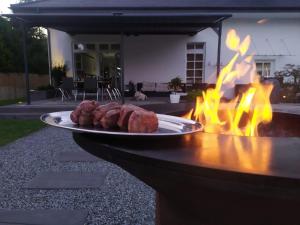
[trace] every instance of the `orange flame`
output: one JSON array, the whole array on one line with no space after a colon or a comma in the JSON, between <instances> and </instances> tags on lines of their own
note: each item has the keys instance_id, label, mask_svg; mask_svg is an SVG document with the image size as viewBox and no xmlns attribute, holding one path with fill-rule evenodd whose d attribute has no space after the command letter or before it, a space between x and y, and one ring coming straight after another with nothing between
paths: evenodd
<instances>
[{"instance_id":1,"label":"orange flame","mask_svg":"<svg viewBox=\"0 0 300 225\"><path fill-rule=\"evenodd\" d=\"M235 30L231 29L227 34L226 43L227 47L235 53L233 57L225 67L221 70L217 80L215 88L211 88L202 93L202 96L197 97L196 102L195 109L191 110L188 114L183 117L193 119L203 124L205 132L229 134L243 136L258 136L258 125L261 123L269 123L272 119L272 108L269 99L273 86L271 85L260 84L252 54L247 56L251 41L251 37L248 35L241 41ZM238 78L249 76L252 81L252 83L248 89L243 93L227 103L222 102L222 98L224 97L224 85L232 87L233 88Z\"/></svg>"}]
</instances>

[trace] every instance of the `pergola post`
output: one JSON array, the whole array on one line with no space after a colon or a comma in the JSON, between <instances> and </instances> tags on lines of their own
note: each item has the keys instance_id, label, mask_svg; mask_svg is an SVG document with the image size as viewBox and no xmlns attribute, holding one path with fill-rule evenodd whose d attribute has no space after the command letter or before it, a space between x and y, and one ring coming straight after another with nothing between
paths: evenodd
<instances>
[{"instance_id":1,"label":"pergola post","mask_svg":"<svg viewBox=\"0 0 300 225\"><path fill-rule=\"evenodd\" d=\"M221 46L222 30L222 22L219 22L218 29L217 27L218 42L217 57L217 77L219 76L221 67Z\"/></svg>"},{"instance_id":2,"label":"pergola post","mask_svg":"<svg viewBox=\"0 0 300 225\"><path fill-rule=\"evenodd\" d=\"M52 82L52 73L51 75L52 67L52 60L51 45L51 37L49 27L47 30L47 38L48 36L47 40L48 54L48 63L49 67L48 71L49 75L49 84L52 85L53 85Z\"/></svg>"},{"instance_id":3,"label":"pergola post","mask_svg":"<svg viewBox=\"0 0 300 225\"><path fill-rule=\"evenodd\" d=\"M124 64L124 46L125 40L124 33L121 33L121 37L120 50L120 55L121 77L121 88L122 100L122 104L126 103L125 102L125 92L124 88L125 90L124 83L125 83L124 80L125 69Z\"/></svg>"},{"instance_id":4,"label":"pergola post","mask_svg":"<svg viewBox=\"0 0 300 225\"><path fill-rule=\"evenodd\" d=\"M30 89L29 78L28 63L27 46L27 27L23 24L25 23L21 22L22 32L23 49L24 65L24 71L25 85L26 91L25 93L26 97L26 101L29 106L31 104Z\"/></svg>"}]
</instances>

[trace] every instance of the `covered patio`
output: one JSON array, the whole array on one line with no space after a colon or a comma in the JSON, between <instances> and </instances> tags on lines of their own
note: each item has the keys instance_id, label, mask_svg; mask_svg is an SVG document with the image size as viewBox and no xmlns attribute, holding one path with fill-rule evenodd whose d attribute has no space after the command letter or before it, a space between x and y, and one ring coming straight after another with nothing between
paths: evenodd
<instances>
[{"instance_id":1,"label":"covered patio","mask_svg":"<svg viewBox=\"0 0 300 225\"><path fill-rule=\"evenodd\" d=\"M37 3L12 5L12 9L14 13L6 16L11 18L13 23L21 25L23 32L23 46L25 67L26 93L27 104L31 104L27 58L25 34L30 27L41 26L46 28L50 28L65 32L71 35L86 34L115 34L120 35L120 85L122 102L125 101L124 92L126 72L124 65L126 61L124 55L125 37L130 36L147 35L151 34L156 35L183 35L192 36L205 29L212 28L218 36L217 59L216 65L218 74L220 70L221 40L222 30L222 22L232 16L229 14L204 13L200 11L196 11L191 8L187 10L183 3L178 5L172 9L163 8L154 10L146 10L142 7L137 7L133 8L125 5L120 7L115 6L107 10L107 7L101 6L97 3L97 7L73 8L66 7L66 1L60 1L58 6L48 5L46 1ZM51 57L48 65L52 65ZM51 67L48 72L51 74Z\"/></svg>"}]
</instances>

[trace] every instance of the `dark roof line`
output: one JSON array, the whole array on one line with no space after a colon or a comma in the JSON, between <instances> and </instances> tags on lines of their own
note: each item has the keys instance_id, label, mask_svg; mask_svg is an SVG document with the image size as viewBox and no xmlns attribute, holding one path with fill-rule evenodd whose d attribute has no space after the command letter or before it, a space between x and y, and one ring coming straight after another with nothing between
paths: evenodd
<instances>
[{"instance_id":1,"label":"dark roof line","mask_svg":"<svg viewBox=\"0 0 300 225\"><path fill-rule=\"evenodd\" d=\"M300 10L300 6L298 7L279 7L281 8L275 7L266 7L248 6L240 7L242 6L221 7L217 6L213 7L176 7L172 6L152 7L83 7L36 7L24 8L17 6L13 6L11 5L10 9L16 9L33 10L37 11L40 9L56 10L60 9L67 10L138 10L191 10L201 10L205 11L208 10L215 11L213 10L222 11L233 11L238 10L259 11L285 11L283 10L290 11L298 11Z\"/></svg>"},{"instance_id":2,"label":"dark roof line","mask_svg":"<svg viewBox=\"0 0 300 225\"><path fill-rule=\"evenodd\" d=\"M49 10L100 10L200 10L207 11L205 10L228 11L237 10L260 11L300 11L300 2L297 0L212 0L147 0L71 0L73 1L65 0L38 0L25 3L14 4L10 5L12 9L17 11L24 10L28 11Z\"/></svg>"},{"instance_id":3,"label":"dark roof line","mask_svg":"<svg viewBox=\"0 0 300 225\"><path fill-rule=\"evenodd\" d=\"M220 22L221 22L232 15L202 14L195 14L191 15L187 13L179 13L171 15L162 13L154 15L149 13L145 14L132 14L121 16L115 16L111 13L99 14L94 14L92 15L88 13L76 14L56 14L20 13L16 13L12 14L5 14L5 16L12 18L13 23L21 20L25 26L29 27L38 26L42 26L59 30L72 34L117 34L124 33L129 35L132 34L172 34L193 35L200 31L209 27L214 27L218 26ZM139 20L135 19L138 15Z\"/></svg>"},{"instance_id":4,"label":"dark roof line","mask_svg":"<svg viewBox=\"0 0 300 225\"><path fill-rule=\"evenodd\" d=\"M133 14L127 13L116 15L114 15L114 13L107 12L103 13L79 13L81 14L75 13L45 13L41 14L37 13L24 13L20 12L22 13L4 14L2 16L10 17L19 16L38 16L42 17L53 16L67 16L65 17L72 16L89 16L87 17L96 16L106 16L110 17L114 16L123 17L174 17L178 16L185 17L198 17L213 16L225 18L228 18L232 16L231 14L227 14L209 13L178 13L157 13L153 14L153 13L149 14L143 13L131 13Z\"/></svg>"},{"instance_id":5,"label":"dark roof line","mask_svg":"<svg viewBox=\"0 0 300 225\"><path fill-rule=\"evenodd\" d=\"M49 0L37 0L35 1L23 2L12 4L11 3L10 8L19 8L23 6L30 5L33 3L36 3L48 1Z\"/></svg>"}]
</instances>

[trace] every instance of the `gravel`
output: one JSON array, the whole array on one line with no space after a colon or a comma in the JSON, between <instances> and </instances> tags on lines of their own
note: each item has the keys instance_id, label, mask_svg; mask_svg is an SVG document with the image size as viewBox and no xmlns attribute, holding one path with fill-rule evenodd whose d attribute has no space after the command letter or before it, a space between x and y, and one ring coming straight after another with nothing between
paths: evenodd
<instances>
[{"instance_id":1,"label":"gravel","mask_svg":"<svg viewBox=\"0 0 300 225\"><path fill-rule=\"evenodd\" d=\"M47 127L24 138L18 140L13 143L0 148L0 209L22 209L26 210L43 209L87 209L89 212L86 224L154 224L155 210L155 203L154 190L115 165L101 160L97 162L58 162L55 156L62 151L82 151L73 140L70 132L60 129ZM93 172L102 171L107 173L104 185L98 189L58 190L30 190L22 188L33 178L42 172L47 171L72 171Z\"/></svg>"}]
</instances>

